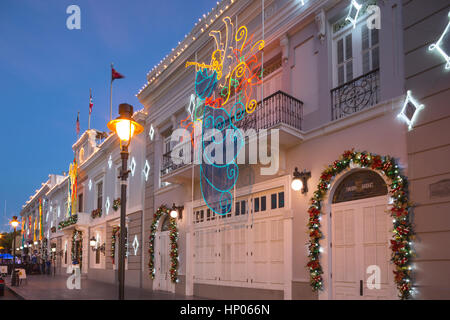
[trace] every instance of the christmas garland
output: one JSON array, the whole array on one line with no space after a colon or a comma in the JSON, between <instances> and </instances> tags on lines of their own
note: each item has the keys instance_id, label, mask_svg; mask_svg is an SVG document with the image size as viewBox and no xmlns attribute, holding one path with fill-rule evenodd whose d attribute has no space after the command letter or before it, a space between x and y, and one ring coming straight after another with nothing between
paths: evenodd
<instances>
[{"instance_id":1,"label":"christmas garland","mask_svg":"<svg viewBox=\"0 0 450 320\"><path fill-rule=\"evenodd\" d=\"M69 217L69 218L65 220L60 222L58 225L58 229L62 229L71 225L76 224L78 220L78 216L76 214Z\"/></svg>"},{"instance_id":2,"label":"christmas garland","mask_svg":"<svg viewBox=\"0 0 450 320\"><path fill-rule=\"evenodd\" d=\"M114 211L117 211L119 208L121 204L121 198L118 198L113 201L113 206L112 206Z\"/></svg>"},{"instance_id":3,"label":"christmas garland","mask_svg":"<svg viewBox=\"0 0 450 320\"><path fill-rule=\"evenodd\" d=\"M116 226L112 228L111 245L111 253L112 263L115 264L115 246L117 237L117 233L120 231L120 227Z\"/></svg>"},{"instance_id":4,"label":"christmas garland","mask_svg":"<svg viewBox=\"0 0 450 320\"><path fill-rule=\"evenodd\" d=\"M100 218L102 215L102 210L103 209L99 208L94 210L91 212L91 218L93 219Z\"/></svg>"},{"instance_id":5,"label":"christmas garland","mask_svg":"<svg viewBox=\"0 0 450 320\"><path fill-rule=\"evenodd\" d=\"M75 244L78 238L79 239L82 241L82 231L76 230L76 228L73 232L72 237L72 243L71 252L72 260L72 264L74 264L75 260L80 266L81 268L82 260L82 247L83 246L79 247L79 257L75 251Z\"/></svg>"},{"instance_id":6,"label":"christmas garland","mask_svg":"<svg viewBox=\"0 0 450 320\"><path fill-rule=\"evenodd\" d=\"M314 193L311 201L311 205L308 210L309 216L308 228L309 230L309 262L306 264L310 272L310 283L314 292L323 288L323 280L322 276L323 272L320 262L320 246L319 242L323 235L320 229L321 225L320 221L322 202L331 186L331 182L334 177L350 167L354 165L379 171L387 177L390 184L390 194L393 200L390 210L390 214L393 218L393 234L390 247L392 251L391 260L395 265L395 282L401 299L407 299L411 297L412 290L411 273L411 259L413 255L412 242L414 236L410 219L411 206L408 201L407 178L401 175L399 168L394 159L389 157L383 157L365 152L356 152L353 150L345 152L342 156L326 169L322 172L317 189Z\"/></svg>"},{"instance_id":7,"label":"christmas garland","mask_svg":"<svg viewBox=\"0 0 450 320\"><path fill-rule=\"evenodd\" d=\"M157 210L154 216L151 226L149 240L149 264L150 275L151 279L155 279L155 272L156 272L154 264L154 249L155 239L158 223L161 217L165 214L169 216L169 228L170 248L170 252L171 264L170 273L171 281L174 283L178 282L178 243L178 232L176 220L169 215L170 211L165 205L161 205Z\"/></svg>"}]
</instances>

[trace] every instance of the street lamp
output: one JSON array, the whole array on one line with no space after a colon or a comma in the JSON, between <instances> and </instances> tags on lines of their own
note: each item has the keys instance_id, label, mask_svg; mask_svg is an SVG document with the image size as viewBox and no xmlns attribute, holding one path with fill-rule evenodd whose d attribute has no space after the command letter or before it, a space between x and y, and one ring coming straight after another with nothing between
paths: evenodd
<instances>
[{"instance_id":1,"label":"street lamp","mask_svg":"<svg viewBox=\"0 0 450 320\"><path fill-rule=\"evenodd\" d=\"M129 153L128 150L132 137L143 132L144 128L132 118L133 112L133 106L124 103L119 105L119 117L108 122L107 126L111 131L116 133L119 137L122 166L119 177L121 180L121 203L120 224L119 255L118 275L119 283L119 300L124 300L125 263L125 244L126 230L125 226L126 210L127 180L129 172L127 165Z\"/></svg>"},{"instance_id":2,"label":"street lamp","mask_svg":"<svg viewBox=\"0 0 450 320\"><path fill-rule=\"evenodd\" d=\"M304 172L299 172L297 166L293 174L293 179L291 184L291 188L295 191L300 191L301 189L301 193L304 194L308 192L307 180L311 177L311 172L306 172L306 170L302 171Z\"/></svg>"},{"instance_id":3,"label":"street lamp","mask_svg":"<svg viewBox=\"0 0 450 320\"><path fill-rule=\"evenodd\" d=\"M11 278L11 286L16 286L16 282L17 280L15 274L15 263L16 249L15 251L16 245L16 229L19 224L19 221L17 220L17 216L13 216L13 217L10 223L14 230L13 235L13 264Z\"/></svg>"}]
</instances>

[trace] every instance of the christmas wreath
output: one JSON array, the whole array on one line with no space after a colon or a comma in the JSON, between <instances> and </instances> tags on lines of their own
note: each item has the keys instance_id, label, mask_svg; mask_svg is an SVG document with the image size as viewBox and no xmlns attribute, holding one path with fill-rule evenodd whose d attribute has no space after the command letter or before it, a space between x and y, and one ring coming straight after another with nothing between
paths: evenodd
<instances>
[{"instance_id":1,"label":"christmas wreath","mask_svg":"<svg viewBox=\"0 0 450 320\"><path fill-rule=\"evenodd\" d=\"M176 219L169 216L170 210L165 205L161 205L154 214L153 220L151 226L149 240L149 267L151 280L155 278L154 253L154 249L155 239L158 223L160 219L164 214L168 215L169 221L169 227L170 249L170 256L171 262L170 273L171 281L174 283L178 282L178 255L178 232Z\"/></svg>"},{"instance_id":2,"label":"christmas wreath","mask_svg":"<svg viewBox=\"0 0 450 320\"><path fill-rule=\"evenodd\" d=\"M119 208L121 204L121 198L118 198L113 201L113 206L112 206L114 211L117 211Z\"/></svg>"},{"instance_id":3,"label":"christmas wreath","mask_svg":"<svg viewBox=\"0 0 450 320\"><path fill-rule=\"evenodd\" d=\"M395 282L401 299L407 299L411 297L412 290L411 273L411 260L413 255L412 242L414 235L410 218L411 205L408 200L408 185L407 178L400 174L400 170L394 159L389 157L384 157L366 152L356 152L353 150L344 152L340 159L335 161L322 172L317 189L314 193L308 210L309 216L308 226L309 234L309 261L307 264L310 274L310 283L314 292L323 288L323 280L322 276L323 272L320 262L320 246L319 242L323 235L320 228L321 226L320 220L322 213L321 209L322 205L322 201L325 197L331 185L331 181L335 176L354 165L379 171L386 176L389 183L389 191L393 201L390 210L390 214L393 219L393 238L390 240L392 253L391 260L395 265Z\"/></svg>"}]
</instances>

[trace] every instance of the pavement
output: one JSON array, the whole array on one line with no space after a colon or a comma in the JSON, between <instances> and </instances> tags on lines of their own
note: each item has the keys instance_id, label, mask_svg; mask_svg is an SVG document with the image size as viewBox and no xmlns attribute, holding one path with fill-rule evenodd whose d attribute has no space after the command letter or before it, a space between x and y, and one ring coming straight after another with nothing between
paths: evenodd
<instances>
[{"instance_id":1,"label":"pavement","mask_svg":"<svg viewBox=\"0 0 450 320\"><path fill-rule=\"evenodd\" d=\"M67 276L32 275L27 277L27 281L23 282L20 286L11 287L8 282L5 292L5 300L7 292L9 297L15 300L19 299L30 300L117 300L118 292L118 286L113 284L106 283L88 279L81 279L81 290L76 289L70 290L66 287ZM125 300L196 300L201 298L190 296L181 295L160 291L154 291L137 288L125 287ZM8 289L13 291L16 297L9 292Z\"/></svg>"}]
</instances>

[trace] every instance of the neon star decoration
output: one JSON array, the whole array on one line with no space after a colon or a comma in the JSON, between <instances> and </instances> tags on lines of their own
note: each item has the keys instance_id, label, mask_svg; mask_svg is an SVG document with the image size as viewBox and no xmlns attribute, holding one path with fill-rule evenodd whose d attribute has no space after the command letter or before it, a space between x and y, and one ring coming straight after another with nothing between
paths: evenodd
<instances>
[{"instance_id":1,"label":"neon star decoration","mask_svg":"<svg viewBox=\"0 0 450 320\"><path fill-rule=\"evenodd\" d=\"M406 98L403 107L401 111L398 115L398 117L404 120L408 125L408 129L411 130L419 111L425 107L424 105L419 103L416 99L412 97L410 89L409 91L408 89Z\"/></svg>"},{"instance_id":2,"label":"neon star decoration","mask_svg":"<svg viewBox=\"0 0 450 320\"><path fill-rule=\"evenodd\" d=\"M155 131L153 127L153 125L150 126L149 134L150 140L153 141L154 137Z\"/></svg>"},{"instance_id":3,"label":"neon star decoration","mask_svg":"<svg viewBox=\"0 0 450 320\"><path fill-rule=\"evenodd\" d=\"M136 162L134 157L132 157L129 169L131 170L132 177L133 175L134 177L136 166Z\"/></svg>"},{"instance_id":4,"label":"neon star decoration","mask_svg":"<svg viewBox=\"0 0 450 320\"><path fill-rule=\"evenodd\" d=\"M443 46L442 48L443 42L447 42L447 44L450 40L449 38L448 40L448 32L450 28L450 10L448 14L449 20L449 21L444 31L436 43L429 46L429 51L437 50L438 53L441 54L446 61L445 69L450 69L450 52L445 52ZM446 41L443 41L445 37Z\"/></svg>"},{"instance_id":5,"label":"neon star decoration","mask_svg":"<svg viewBox=\"0 0 450 320\"><path fill-rule=\"evenodd\" d=\"M138 238L137 240L137 235L135 235L134 240L132 244L134 251L134 255L136 256L138 251L139 245Z\"/></svg>"},{"instance_id":6,"label":"neon star decoration","mask_svg":"<svg viewBox=\"0 0 450 320\"><path fill-rule=\"evenodd\" d=\"M354 27L355 29L360 10L362 7L363 6L356 1L357 0L352 0L348 15L347 14L346 20L350 21L353 25L353 29Z\"/></svg>"},{"instance_id":7,"label":"neon star decoration","mask_svg":"<svg viewBox=\"0 0 450 320\"><path fill-rule=\"evenodd\" d=\"M106 214L107 216L109 213L110 205L110 201L108 196L105 204Z\"/></svg>"},{"instance_id":8,"label":"neon star decoration","mask_svg":"<svg viewBox=\"0 0 450 320\"><path fill-rule=\"evenodd\" d=\"M145 181L149 180L148 179L149 174L150 170L150 166L148 160L147 161L146 159L145 164L143 171L145 177Z\"/></svg>"},{"instance_id":9,"label":"neon star decoration","mask_svg":"<svg viewBox=\"0 0 450 320\"><path fill-rule=\"evenodd\" d=\"M108 161L108 166L110 170L112 166L112 155L110 155Z\"/></svg>"}]
</instances>

